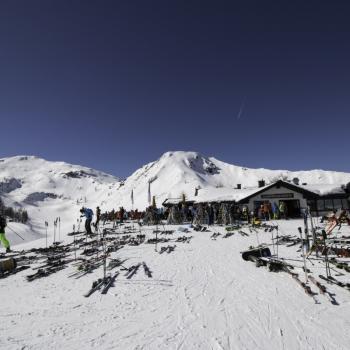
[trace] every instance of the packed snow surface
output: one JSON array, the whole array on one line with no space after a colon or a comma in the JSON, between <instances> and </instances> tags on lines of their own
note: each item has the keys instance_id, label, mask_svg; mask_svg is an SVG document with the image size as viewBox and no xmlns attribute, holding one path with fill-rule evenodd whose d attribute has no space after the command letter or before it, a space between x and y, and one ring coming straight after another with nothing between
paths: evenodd
<instances>
[{"instance_id":1,"label":"packed snow surface","mask_svg":"<svg viewBox=\"0 0 350 350\"><path fill-rule=\"evenodd\" d=\"M83 297L97 278L102 277L102 268L78 279L67 277L76 270L71 266L50 276L31 282L25 281L25 276L35 271L27 270L0 281L1 308L0 315L0 349L34 349L38 350L57 349L136 349L152 350L159 349L219 349L223 350L242 349L254 350L258 349L279 350L283 349L336 350L349 350L350 335L348 331L350 324L350 292L337 286L325 284L328 290L333 293L339 305L334 305L311 284L315 300L306 294L291 276L284 272L272 273L264 267L257 268L254 263L242 260L240 252L257 243L271 243L271 233L258 230L258 234L243 228L250 236L242 236L236 232L233 236L223 239L224 227L209 227L211 232L195 232L190 229L186 236L194 236L189 243L172 242L161 244L142 244L138 246L127 246L111 255L125 260L126 267L145 261L153 273L152 279L147 277L141 267L133 278L126 279L123 270L106 296L97 291L88 298ZM279 246L279 257L286 257L303 282L302 259L296 247ZM301 219L273 222L279 226L279 235L297 234L297 227L302 225ZM324 263L313 258L306 264L314 275L325 274ZM181 226L169 226L165 229L175 229L172 239L185 235ZM19 249L44 245L45 239L15 247ZM161 247L169 244L176 245L174 252L159 254ZM153 227L142 227L142 233L154 238ZM349 226L343 226L337 235L350 235ZM214 231L222 234L214 240L210 239ZM66 242L73 238L67 237Z\"/></svg>"}]
</instances>

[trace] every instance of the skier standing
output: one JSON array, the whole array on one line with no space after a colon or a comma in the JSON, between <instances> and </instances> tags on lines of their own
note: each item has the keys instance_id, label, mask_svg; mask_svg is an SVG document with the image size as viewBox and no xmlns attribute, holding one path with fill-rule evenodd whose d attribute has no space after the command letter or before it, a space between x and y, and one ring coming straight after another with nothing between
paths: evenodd
<instances>
[{"instance_id":1,"label":"skier standing","mask_svg":"<svg viewBox=\"0 0 350 350\"><path fill-rule=\"evenodd\" d=\"M214 212L213 208L211 204L209 204L207 208L208 220L208 225L213 225L214 223Z\"/></svg>"},{"instance_id":2,"label":"skier standing","mask_svg":"<svg viewBox=\"0 0 350 350\"><path fill-rule=\"evenodd\" d=\"M277 202L273 202L272 207L273 219L275 220L279 218L279 212L278 205L275 203Z\"/></svg>"},{"instance_id":3,"label":"skier standing","mask_svg":"<svg viewBox=\"0 0 350 350\"><path fill-rule=\"evenodd\" d=\"M284 202L282 200L279 205L279 208L280 218L287 219L286 214L286 206Z\"/></svg>"},{"instance_id":4,"label":"skier standing","mask_svg":"<svg viewBox=\"0 0 350 350\"><path fill-rule=\"evenodd\" d=\"M264 218L264 206L265 205L261 204L258 210L258 216L260 220L263 220Z\"/></svg>"},{"instance_id":5,"label":"skier standing","mask_svg":"<svg viewBox=\"0 0 350 350\"><path fill-rule=\"evenodd\" d=\"M95 221L94 226L96 230L98 229L98 225L100 221L101 217L101 211L99 207L96 207L96 223Z\"/></svg>"},{"instance_id":6,"label":"skier standing","mask_svg":"<svg viewBox=\"0 0 350 350\"><path fill-rule=\"evenodd\" d=\"M0 216L0 241L5 248L7 253L10 252L11 252L10 245L10 244L5 235L6 219L1 213Z\"/></svg>"},{"instance_id":7,"label":"skier standing","mask_svg":"<svg viewBox=\"0 0 350 350\"><path fill-rule=\"evenodd\" d=\"M82 213L81 217L86 217L85 226L86 232L88 235L92 235L91 227L91 223L93 215L93 211L92 210L88 208L82 207L80 211Z\"/></svg>"},{"instance_id":8,"label":"skier standing","mask_svg":"<svg viewBox=\"0 0 350 350\"><path fill-rule=\"evenodd\" d=\"M269 220L270 218L269 203L268 201L265 201L263 205L263 216L265 221Z\"/></svg>"},{"instance_id":9,"label":"skier standing","mask_svg":"<svg viewBox=\"0 0 350 350\"><path fill-rule=\"evenodd\" d=\"M242 210L241 215L238 216L242 217L242 220L246 220L248 224L249 222L249 214L247 206L243 206ZM239 212L238 213L240 212L240 208L238 207Z\"/></svg>"}]
</instances>

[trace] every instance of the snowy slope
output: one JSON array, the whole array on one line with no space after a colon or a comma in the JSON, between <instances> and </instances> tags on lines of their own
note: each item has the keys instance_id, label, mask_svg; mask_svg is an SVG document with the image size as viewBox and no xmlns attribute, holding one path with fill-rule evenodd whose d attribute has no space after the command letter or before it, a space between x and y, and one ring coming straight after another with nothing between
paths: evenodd
<instances>
[{"instance_id":1,"label":"snowy slope","mask_svg":"<svg viewBox=\"0 0 350 350\"><path fill-rule=\"evenodd\" d=\"M313 284L309 284L315 295L315 300L306 294L291 276L284 272L274 273L263 267L257 268L254 263L243 261L239 252L258 242L254 233L245 238L238 234L226 239L219 237L214 241L209 238L213 232L225 232L224 227L211 227L212 232L189 232L193 237L190 243L176 243L176 249L170 254L156 252L153 245L127 246L111 256L126 260L126 267L145 261L153 273L153 278L148 278L141 267L133 278L127 279L123 270L114 285L105 296L97 292L88 298L83 297L93 281L102 276L102 267L78 279L67 277L76 270L72 266L53 275L28 283L24 276L34 272L28 270L4 280L0 280L1 314L0 348L8 350L23 349L34 350L59 349L76 350L81 349L152 350L204 350L208 349L223 350L298 350L349 350L349 317L350 307L348 290L327 283L327 288L335 297L339 305L335 307ZM297 246L289 247L281 246L278 253L295 266L294 270L304 282L303 263ZM278 221L280 234L294 234L302 224L302 220ZM306 263L315 276L325 273L324 263L314 258ZM259 242L271 243L271 233L259 230ZM142 233L151 238L154 227L142 227ZM343 226L339 235L350 233L348 226ZM171 238L182 236L183 232L177 231Z\"/></svg>"},{"instance_id":2,"label":"snowy slope","mask_svg":"<svg viewBox=\"0 0 350 350\"><path fill-rule=\"evenodd\" d=\"M200 188L208 194L208 198L219 189L223 198L229 193L234 193L234 188L239 184L248 191L251 187L256 187L259 180L265 180L266 184L280 179L291 180L296 177L300 179L300 184L305 182L310 189L316 190L322 187L322 193L332 190L343 184L350 182L350 173L318 170L293 172L284 170L252 169L228 164L213 158L205 157L195 152L178 152L166 152L156 161L150 163L137 170L124 181L110 175L85 167L59 162L51 162L32 156L22 156L0 159L0 193L6 204L27 209L31 220L31 231L44 234L44 221L51 223L60 216L62 225L66 228L71 228L79 215L79 209L82 205L94 208L99 205L102 211L116 209L121 206L131 209L131 191L134 191L134 207L144 211L148 204L148 190L150 182L151 196L155 195L158 206L167 198L180 198L184 192L187 198L193 197L196 188Z\"/></svg>"},{"instance_id":3,"label":"snowy slope","mask_svg":"<svg viewBox=\"0 0 350 350\"><path fill-rule=\"evenodd\" d=\"M99 204L111 197L113 192L118 188L120 183L118 178L86 167L59 162L51 162L32 156L18 156L9 158L0 159L0 194L5 204L17 208L23 208L28 211L30 219L30 226L25 234L32 239L35 234L39 237L45 232L45 221L49 221L49 233L53 230L52 223L59 216L64 229L71 228L79 214L79 208L83 205L89 206ZM7 230L11 241L15 243L19 242L18 237Z\"/></svg>"}]
</instances>

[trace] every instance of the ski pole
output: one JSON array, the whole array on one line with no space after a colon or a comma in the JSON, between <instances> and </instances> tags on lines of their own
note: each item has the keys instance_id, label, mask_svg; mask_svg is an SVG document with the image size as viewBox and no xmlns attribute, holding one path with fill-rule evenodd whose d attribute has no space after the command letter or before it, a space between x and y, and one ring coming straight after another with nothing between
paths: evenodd
<instances>
[{"instance_id":1,"label":"ski pole","mask_svg":"<svg viewBox=\"0 0 350 350\"><path fill-rule=\"evenodd\" d=\"M298 227L298 230L300 234L301 242L302 253L304 265L305 278L307 284L308 281L308 278L306 266L306 262L304 246L304 239L302 237L302 228L300 227Z\"/></svg>"},{"instance_id":2,"label":"ski pole","mask_svg":"<svg viewBox=\"0 0 350 350\"><path fill-rule=\"evenodd\" d=\"M275 249L274 240L273 231L274 231L272 228L271 233L272 238L273 252L274 256L275 254Z\"/></svg>"},{"instance_id":3,"label":"ski pole","mask_svg":"<svg viewBox=\"0 0 350 350\"><path fill-rule=\"evenodd\" d=\"M8 228L19 237L23 240L26 240L24 238L9 226L7 225Z\"/></svg>"},{"instance_id":4,"label":"ski pole","mask_svg":"<svg viewBox=\"0 0 350 350\"><path fill-rule=\"evenodd\" d=\"M305 237L306 253L308 252L310 248L309 239L309 235L308 218L309 215L308 210L307 208L303 210L304 228Z\"/></svg>"},{"instance_id":5,"label":"ski pole","mask_svg":"<svg viewBox=\"0 0 350 350\"><path fill-rule=\"evenodd\" d=\"M75 225L73 225L74 240L74 248L75 262L77 258L76 255L76 240L75 229Z\"/></svg>"},{"instance_id":6,"label":"ski pole","mask_svg":"<svg viewBox=\"0 0 350 350\"><path fill-rule=\"evenodd\" d=\"M156 225L156 238L155 247L155 251L157 251L157 246L158 238L157 240L158 230L158 225Z\"/></svg>"},{"instance_id":7,"label":"ski pole","mask_svg":"<svg viewBox=\"0 0 350 350\"><path fill-rule=\"evenodd\" d=\"M54 238L53 242L55 245L56 239L55 241L56 235L56 220L54 220Z\"/></svg>"},{"instance_id":8,"label":"ski pole","mask_svg":"<svg viewBox=\"0 0 350 350\"><path fill-rule=\"evenodd\" d=\"M46 250L48 245L47 239L48 241L48 223L49 222L45 221L45 225L46 237Z\"/></svg>"},{"instance_id":9,"label":"ski pole","mask_svg":"<svg viewBox=\"0 0 350 350\"><path fill-rule=\"evenodd\" d=\"M310 219L313 241L313 246L315 246L317 248L317 244L316 230L314 226L313 219L313 218L311 214L310 208L308 206L308 212ZM316 255L318 258L318 249L317 249L316 250Z\"/></svg>"},{"instance_id":10,"label":"ski pole","mask_svg":"<svg viewBox=\"0 0 350 350\"><path fill-rule=\"evenodd\" d=\"M101 244L102 242L103 259L103 280L105 285L106 281L106 270L107 256L107 252L106 248L105 241L106 240L102 239L102 240ZM100 235L100 239L101 241L101 237Z\"/></svg>"},{"instance_id":11,"label":"ski pole","mask_svg":"<svg viewBox=\"0 0 350 350\"><path fill-rule=\"evenodd\" d=\"M325 257L326 269L326 275L327 277L331 276L329 264L328 255L328 249L326 243L327 235L325 230L322 230L322 234L324 242Z\"/></svg>"},{"instance_id":12,"label":"ski pole","mask_svg":"<svg viewBox=\"0 0 350 350\"><path fill-rule=\"evenodd\" d=\"M276 255L278 259L278 255L279 241L279 229L277 224L276 231L277 231L276 236Z\"/></svg>"}]
</instances>

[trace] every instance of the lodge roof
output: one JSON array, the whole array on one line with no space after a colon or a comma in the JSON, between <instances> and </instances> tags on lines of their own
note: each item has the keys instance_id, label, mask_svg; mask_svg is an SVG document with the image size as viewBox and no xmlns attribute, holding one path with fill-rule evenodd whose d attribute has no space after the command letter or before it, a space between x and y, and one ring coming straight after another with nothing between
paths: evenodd
<instances>
[{"instance_id":1,"label":"lodge roof","mask_svg":"<svg viewBox=\"0 0 350 350\"><path fill-rule=\"evenodd\" d=\"M303 194L303 196L309 199L316 199L322 196L331 195L345 195L345 191L338 185L326 185L322 184L306 185L298 185L281 180L277 181L262 187L255 187L239 189L220 187L222 188L206 188L200 189L197 196L193 196L186 199L187 203L230 202L240 203L245 202L251 198L264 192L274 187L283 187L296 192ZM181 202L183 198L169 198L164 201L162 205L168 206L177 204Z\"/></svg>"},{"instance_id":2,"label":"lodge roof","mask_svg":"<svg viewBox=\"0 0 350 350\"><path fill-rule=\"evenodd\" d=\"M302 194L307 198L316 198L320 195L319 194L313 191L308 190L298 185L293 184L282 180L277 180L279 181L270 184L259 189L253 193L241 199L241 201L246 200L252 197L264 192L269 189L275 187L284 187L288 189Z\"/></svg>"}]
</instances>

